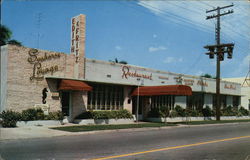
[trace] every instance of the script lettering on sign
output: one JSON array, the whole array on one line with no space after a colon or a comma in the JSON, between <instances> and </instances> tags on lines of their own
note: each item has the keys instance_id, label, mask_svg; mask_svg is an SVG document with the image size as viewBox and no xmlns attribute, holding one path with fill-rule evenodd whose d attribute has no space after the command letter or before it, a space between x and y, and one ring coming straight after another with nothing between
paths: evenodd
<instances>
[{"instance_id":1,"label":"script lettering on sign","mask_svg":"<svg viewBox=\"0 0 250 160\"><path fill-rule=\"evenodd\" d=\"M206 82L199 80L198 79L197 85L208 87L208 86L207 82Z\"/></svg>"},{"instance_id":2,"label":"script lettering on sign","mask_svg":"<svg viewBox=\"0 0 250 160\"><path fill-rule=\"evenodd\" d=\"M226 89L236 90L236 89L235 85L229 84L225 84L224 87Z\"/></svg>"},{"instance_id":3,"label":"script lettering on sign","mask_svg":"<svg viewBox=\"0 0 250 160\"><path fill-rule=\"evenodd\" d=\"M33 64L33 73L31 77L30 76L30 80L36 79L37 80L43 80L45 74L49 73L53 74L55 72L59 70L59 69L58 65L52 65L49 67L42 67L42 63L49 60L56 59L60 58L60 54L58 53L50 54L46 53L45 52L43 56L38 56L38 54L39 54L37 49L30 49L29 52L29 56L27 60L30 64Z\"/></svg>"},{"instance_id":4,"label":"script lettering on sign","mask_svg":"<svg viewBox=\"0 0 250 160\"><path fill-rule=\"evenodd\" d=\"M123 66L122 69L123 74L122 72L122 78L124 78L128 79L128 77L134 77L147 79L152 80L152 73L149 75L137 73L137 71L131 72L130 73L130 68L127 66Z\"/></svg>"},{"instance_id":5,"label":"script lettering on sign","mask_svg":"<svg viewBox=\"0 0 250 160\"><path fill-rule=\"evenodd\" d=\"M184 79L184 85L193 86L194 82L194 80L190 79Z\"/></svg>"}]
</instances>

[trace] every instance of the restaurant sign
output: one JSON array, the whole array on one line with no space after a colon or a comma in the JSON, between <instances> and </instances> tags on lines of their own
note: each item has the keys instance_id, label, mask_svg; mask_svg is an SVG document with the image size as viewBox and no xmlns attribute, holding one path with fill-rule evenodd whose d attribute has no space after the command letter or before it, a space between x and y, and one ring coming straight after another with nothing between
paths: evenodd
<instances>
[{"instance_id":1,"label":"restaurant sign","mask_svg":"<svg viewBox=\"0 0 250 160\"><path fill-rule=\"evenodd\" d=\"M124 78L128 79L129 77L142 78L152 80L152 73L149 75L144 74L140 73L137 73L137 71L133 71L133 72L129 70L131 69L127 66L123 66L122 69L122 78Z\"/></svg>"}]
</instances>

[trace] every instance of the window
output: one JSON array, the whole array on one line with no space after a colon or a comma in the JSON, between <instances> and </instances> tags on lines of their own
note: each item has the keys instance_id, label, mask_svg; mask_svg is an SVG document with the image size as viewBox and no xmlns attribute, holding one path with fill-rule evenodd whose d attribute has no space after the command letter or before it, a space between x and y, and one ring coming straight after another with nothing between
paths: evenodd
<instances>
[{"instance_id":1,"label":"window","mask_svg":"<svg viewBox=\"0 0 250 160\"><path fill-rule=\"evenodd\" d=\"M93 90L89 92L88 93L88 109L91 110L118 110L123 109L124 97L124 91L123 86L116 85L102 84L97 84L91 84L92 88L93 86Z\"/></svg>"},{"instance_id":2,"label":"window","mask_svg":"<svg viewBox=\"0 0 250 160\"><path fill-rule=\"evenodd\" d=\"M174 96L166 95L163 95L159 96L152 96L151 99L151 108L167 107L170 109L174 109L173 108L175 102L174 101Z\"/></svg>"},{"instance_id":3,"label":"window","mask_svg":"<svg viewBox=\"0 0 250 160\"><path fill-rule=\"evenodd\" d=\"M238 107L240 103L240 97L238 96L233 96L233 107Z\"/></svg>"},{"instance_id":4,"label":"window","mask_svg":"<svg viewBox=\"0 0 250 160\"><path fill-rule=\"evenodd\" d=\"M187 96L187 107L194 110L201 110L203 109L204 101L204 94L202 93L196 93L192 92L194 93L190 96Z\"/></svg>"}]
</instances>

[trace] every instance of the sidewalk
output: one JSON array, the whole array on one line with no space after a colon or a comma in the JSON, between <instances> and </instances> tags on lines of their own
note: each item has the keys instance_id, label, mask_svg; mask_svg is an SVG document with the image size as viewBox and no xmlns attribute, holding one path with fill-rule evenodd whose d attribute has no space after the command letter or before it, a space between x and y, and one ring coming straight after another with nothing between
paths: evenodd
<instances>
[{"instance_id":1,"label":"sidewalk","mask_svg":"<svg viewBox=\"0 0 250 160\"><path fill-rule=\"evenodd\" d=\"M59 126L28 126L26 127L7 128L0 128L0 141L7 140L20 139L37 138L41 138L59 136L70 135L74 135L74 133L63 131L51 129L48 128L55 127L61 127ZM66 125L62 125L65 126L71 126L75 124L68 124Z\"/></svg>"}]
</instances>

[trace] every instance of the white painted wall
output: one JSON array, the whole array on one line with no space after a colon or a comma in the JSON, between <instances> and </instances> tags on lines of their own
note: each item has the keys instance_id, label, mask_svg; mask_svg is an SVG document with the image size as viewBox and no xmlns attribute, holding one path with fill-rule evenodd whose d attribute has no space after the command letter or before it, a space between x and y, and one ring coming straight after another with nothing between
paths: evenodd
<instances>
[{"instance_id":1,"label":"white painted wall","mask_svg":"<svg viewBox=\"0 0 250 160\"><path fill-rule=\"evenodd\" d=\"M123 66L129 67L130 72L133 73L135 72L139 74L143 74L148 76L152 75L152 79L144 79L144 86L172 85L180 84L187 85L191 87L193 91L198 92L212 93L216 93L216 80L208 78L191 76L189 75L183 75L175 73L164 71L160 71L141 67L130 65L125 65L117 63L107 62L96 60L86 59L86 81L93 81L105 83L112 83L128 85L133 85L138 86L138 77L127 76L127 79L123 75ZM241 91L241 87L239 83L225 81L221 81L221 93L228 95L240 95ZM182 78L181 83L177 82L177 78L181 76Z\"/></svg>"},{"instance_id":2,"label":"white painted wall","mask_svg":"<svg viewBox=\"0 0 250 160\"><path fill-rule=\"evenodd\" d=\"M241 87L241 95L242 95L240 100L241 102L241 106L245 108L245 109L249 109L250 99L250 88L247 84L246 82L245 84L244 82L246 77L238 77L234 78L227 78L223 79L231 82L237 82L241 84L242 85L244 86L242 86ZM244 85L242 84L244 83Z\"/></svg>"}]
</instances>

